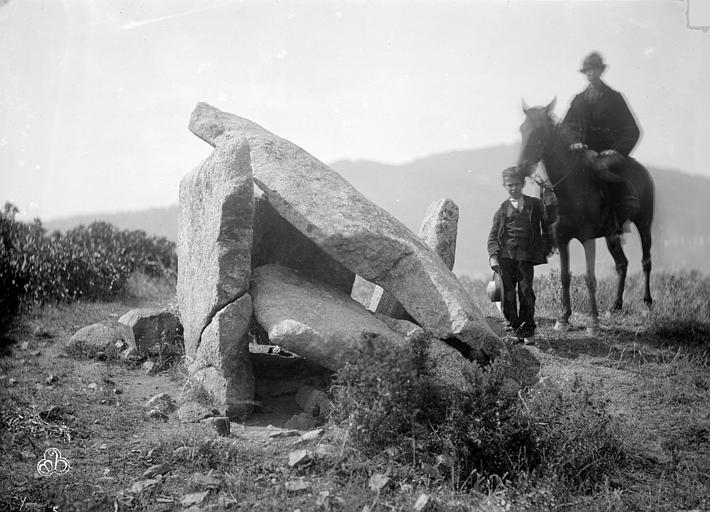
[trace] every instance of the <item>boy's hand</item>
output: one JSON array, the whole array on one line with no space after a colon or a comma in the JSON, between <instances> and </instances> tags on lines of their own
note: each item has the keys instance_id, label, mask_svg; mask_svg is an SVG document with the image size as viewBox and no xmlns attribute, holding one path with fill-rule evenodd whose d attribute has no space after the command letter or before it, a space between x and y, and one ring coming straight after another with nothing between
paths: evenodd
<instances>
[{"instance_id":1,"label":"boy's hand","mask_svg":"<svg viewBox=\"0 0 710 512\"><path fill-rule=\"evenodd\" d=\"M500 268L497 256L494 255L490 257L489 264L492 270L497 273L500 273Z\"/></svg>"}]
</instances>

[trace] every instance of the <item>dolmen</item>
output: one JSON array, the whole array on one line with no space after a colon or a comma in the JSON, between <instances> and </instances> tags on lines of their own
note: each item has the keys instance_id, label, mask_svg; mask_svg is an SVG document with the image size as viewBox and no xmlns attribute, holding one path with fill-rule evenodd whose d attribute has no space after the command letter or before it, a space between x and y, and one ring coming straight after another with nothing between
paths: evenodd
<instances>
[{"instance_id":1,"label":"dolmen","mask_svg":"<svg viewBox=\"0 0 710 512\"><path fill-rule=\"evenodd\" d=\"M369 201L344 178L298 146L241 117L221 111L205 103L198 103L191 116L189 130L215 148L209 156L180 182L178 240L178 298L190 378L205 387L230 417L243 420L253 411L255 382L249 353L250 325L256 324L268 334L269 342L334 371L358 356L365 343L389 343L405 347L416 336L431 336L428 355L433 373L447 385L464 387L467 368L502 358L511 363L510 377L520 385L531 385L530 357L511 357L510 348L492 330L452 271L459 208L448 199L431 205L419 237L382 208ZM356 276L378 285L369 309L350 297Z\"/></svg>"}]
</instances>

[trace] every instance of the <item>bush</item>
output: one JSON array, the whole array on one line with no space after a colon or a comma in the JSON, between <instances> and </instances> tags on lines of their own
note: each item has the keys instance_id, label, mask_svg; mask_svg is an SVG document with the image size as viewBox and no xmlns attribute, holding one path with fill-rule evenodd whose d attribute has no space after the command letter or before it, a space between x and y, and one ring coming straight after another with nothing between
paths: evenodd
<instances>
[{"instance_id":1,"label":"bush","mask_svg":"<svg viewBox=\"0 0 710 512\"><path fill-rule=\"evenodd\" d=\"M31 223L24 223L16 219L18 209L8 202L0 215L0 315L3 319L0 328L5 330L24 305L74 301L80 298L97 300L112 298L125 292L129 276L135 272L141 272L154 277L163 276L174 278L177 267L174 244L164 238L150 237L143 231L120 230L106 222L97 222L70 230L64 235L58 232L48 235L38 218Z\"/></svg>"},{"instance_id":2,"label":"bush","mask_svg":"<svg viewBox=\"0 0 710 512\"><path fill-rule=\"evenodd\" d=\"M472 387L469 393L443 388L427 373L424 361L426 342L418 340L408 350L381 344L363 351L356 362L348 364L337 373L333 392L336 405L332 420L347 428L352 445L368 457L385 452L398 454L398 462L416 467L423 462L440 468L442 478L450 478L456 487L470 487L493 480L553 481L585 492L592 489L624 463L625 455L619 425L605 410L604 404L594 400L591 389L576 381L571 390L561 393L543 394L539 392L527 394L525 399L505 389L506 365L497 361L484 370L476 367L467 378Z\"/></svg>"}]
</instances>

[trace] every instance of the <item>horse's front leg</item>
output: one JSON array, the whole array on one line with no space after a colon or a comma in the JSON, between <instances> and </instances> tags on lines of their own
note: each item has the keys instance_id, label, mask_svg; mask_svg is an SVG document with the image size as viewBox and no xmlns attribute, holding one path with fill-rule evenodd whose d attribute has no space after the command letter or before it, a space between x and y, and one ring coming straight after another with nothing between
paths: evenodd
<instances>
[{"instance_id":1,"label":"horse's front leg","mask_svg":"<svg viewBox=\"0 0 710 512\"><path fill-rule=\"evenodd\" d=\"M569 252L568 241L558 241L558 248L560 260L560 278L562 290L562 311L555 325L555 330L569 330L569 319L571 315L571 302L570 293L571 277L569 265Z\"/></svg>"},{"instance_id":2,"label":"horse's front leg","mask_svg":"<svg viewBox=\"0 0 710 512\"><path fill-rule=\"evenodd\" d=\"M586 281L591 312L591 319L587 329L588 336L598 336L599 332L599 319L596 297L596 293L597 283L595 273L595 263L596 243L595 239L585 240L583 244L585 254L586 266Z\"/></svg>"},{"instance_id":3,"label":"horse's front leg","mask_svg":"<svg viewBox=\"0 0 710 512\"><path fill-rule=\"evenodd\" d=\"M621 240L619 234L613 234L606 237L606 241L607 247L615 262L615 266L617 274L617 288L615 301L611 308L612 311L621 311L623 304L623 295L625 287L625 282L627 274L628 264L628 260L625 255L621 244Z\"/></svg>"}]
</instances>

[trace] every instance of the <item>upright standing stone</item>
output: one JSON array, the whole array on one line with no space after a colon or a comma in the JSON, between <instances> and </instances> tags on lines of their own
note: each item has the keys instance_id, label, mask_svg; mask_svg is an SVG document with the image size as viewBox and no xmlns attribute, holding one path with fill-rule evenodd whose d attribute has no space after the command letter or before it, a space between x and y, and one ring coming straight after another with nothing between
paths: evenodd
<instances>
[{"instance_id":1,"label":"upright standing stone","mask_svg":"<svg viewBox=\"0 0 710 512\"><path fill-rule=\"evenodd\" d=\"M452 199L441 199L429 205L419 231L419 236L441 259L449 270L453 269L455 258L459 209ZM374 289L370 305L370 310L398 319L411 319L400 302L390 293L378 286Z\"/></svg>"},{"instance_id":2,"label":"upright standing stone","mask_svg":"<svg viewBox=\"0 0 710 512\"><path fill-rule=\"evenodd\" d=\"M208 391L224 414L240 421L249 416L253 409L255 385L254 373L249 353L249 341L248 332L252 310L252 302L249 294L245 294L219 311L214 317L202 334L199 346L193 362L188 368L191 381L201 385Z\"/></svg>"},{"instance_id":3,"label":"upright standing stone","mask_svg":"<svg viewBox=\"0 0 710 512\"><path fill-rule=\"evenodd\" d=\"M388 290L399 300L414 319L440 339L457 338L467 347L471 357L484 360L508 354L504 344L492 331L466 291L438 256L400 222L364 197L337 173L297 146L269 132L253 122L218 110L204 103L198 103L191 117L189 130L217 148L236 138L246 138L249 142L254 181L281 216L345 267Z\"/></svg>"},{"instance_id":4,"label":"upright standing stone","mask_svg":"<svg viewBox=\"0 0 710 512\"><path fill-rule=\"evenodd\" d=\"M180 185L178 236L177 250L179 259L177 292L184 332L185 347L187 358L194 358L202 332L218 311L244 294L248 289L251 273L251 252L253 232L253 219L254 197L249 146L244 139L234 139L218 148L196 169L184 177Z\"/></svg>"}]
</instances>

